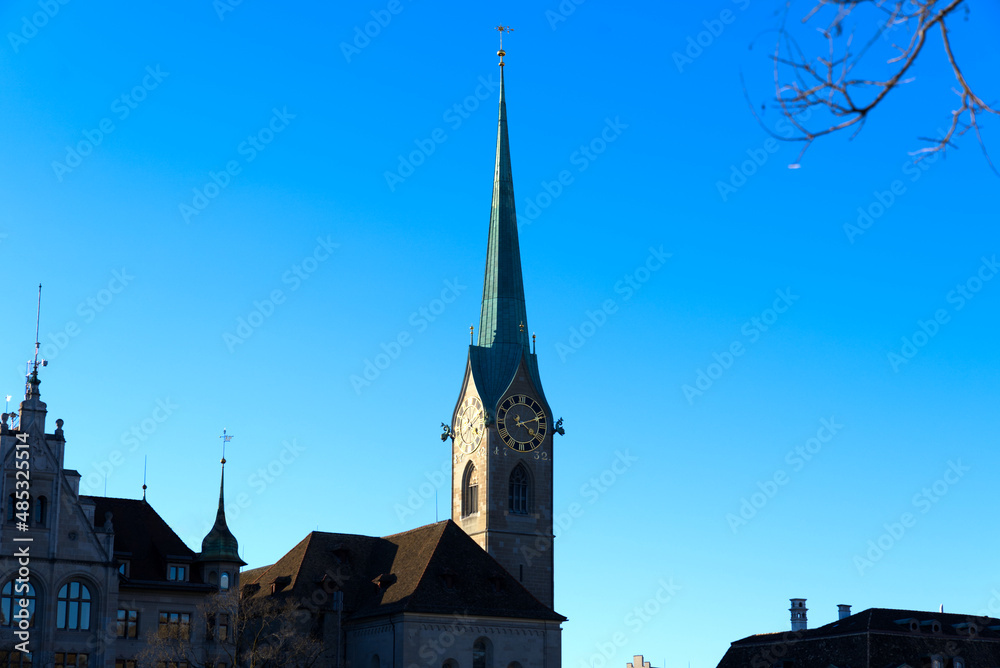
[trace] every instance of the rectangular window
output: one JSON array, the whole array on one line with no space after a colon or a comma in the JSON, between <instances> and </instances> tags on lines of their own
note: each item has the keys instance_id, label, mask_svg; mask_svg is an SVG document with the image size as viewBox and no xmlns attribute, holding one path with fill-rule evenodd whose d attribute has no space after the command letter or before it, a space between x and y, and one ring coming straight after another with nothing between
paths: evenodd
<instances>
[{"instance_id":1,"label":"rectangular window","mask_svg":"<svg viewBox=\"0 0 1000 668\"><path fill-rule=\"evenodd\" d=\"M0 667L5 668L31 668L32 664L31 654L18 651L5 651L0 651Z\"/></svg>"},{"instance_id":2,"label":"rectangular window","mask_svg":"<svg viewBox=\"0 0 1000 668\"><path fill-rule=\"evenodd\" d=\"M115 663L115 668L137 668L137 662L133 659L118 659Z\"/></svg>"},{"instance_id":3,"label":"rectangular window","mask_svg":"<svg viewBox=\"0 0 1000 668\"><path fill-rule=\"evenodd\" d=\"M117 612L117 638L138 638L138 612L134 610L119 609Z\"/></svg>"},{"instance_id":4,"label":"rectangular window","mask_svg":"<svg viewBox=\"0 0 1000 668\"><path fill-rule=\"evenodd\" d=\"M173 581L186 581L186 566L170 565L168 568L168 580Z\"/></svg>"},{"instance_id":5,"label":"rectangular window","mask_svg":"<svg viewBox=\"0 0 1000 668\"><path fill-rule=\"evenodd\" d=\"M206 637L209 640L217 640L220 642L226 642L229 638L229 615L217 615L211 614L206 617L207 622Z\"/></svg>"},{"instance_id":6,"label":"rectangular window","mask_svg":"<svg viewBox=\"0 0 1000 668\"><path fill-rule=\"evenodd\" d=\"M159 612L159 617L158 634L160 637L177 638L185 640L190 640L190 613L168 612Z\"/></svg>"},{"instance_id":7,"label":"rectangular window","mask_svg":"<svg viewBox=\"0 0 1000 668\"><path fill-rule=\"evenodd\" d=\"M56 652L55 659L54 668L88 668L88 655L79 653L66 653Z\"/></svg>"}]
</instances>

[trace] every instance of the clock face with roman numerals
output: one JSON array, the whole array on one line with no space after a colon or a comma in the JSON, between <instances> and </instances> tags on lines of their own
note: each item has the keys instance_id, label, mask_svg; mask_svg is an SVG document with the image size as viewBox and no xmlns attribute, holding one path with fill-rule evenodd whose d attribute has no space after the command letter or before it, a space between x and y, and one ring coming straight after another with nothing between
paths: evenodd
<instances>
[{"instance_id":1,"label":"clock face with roman numerals","mask_svg":"<svg viewBox=\"0 0 1000 668\"><path fill-rule=\"evenodd\" d=\"M527 452L535 449L542 443L547 433L547 418L540 404L530 397L525 395L511 395L500 404L497 414L497 425L500 437L507 446L514 450L521 452Z\"/></svg>"}]
</instances>

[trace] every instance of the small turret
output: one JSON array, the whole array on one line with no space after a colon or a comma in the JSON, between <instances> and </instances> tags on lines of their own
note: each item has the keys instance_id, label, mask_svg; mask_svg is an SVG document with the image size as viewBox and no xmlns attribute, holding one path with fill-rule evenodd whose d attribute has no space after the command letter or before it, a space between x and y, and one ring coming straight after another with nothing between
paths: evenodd
<instances>
[{"instance_id":1,"label":"small turret","mask_svg":"<svg viewBox=\"0 0 1000 668\"><path fill-rule=\"evenodd\" d=\"M239 568L247 564L239 556L238 541L228 527L225 514L224 487L224 468L226 460L223 454L221 465L219 504L214 525L202 541L202 548L197 560L202 564L202 575L205 582L219 586L220 591L226 591L238 587ZM233 436L225 434L225 429L223 435L224 444Z\"/></svg>"}]
</instances>

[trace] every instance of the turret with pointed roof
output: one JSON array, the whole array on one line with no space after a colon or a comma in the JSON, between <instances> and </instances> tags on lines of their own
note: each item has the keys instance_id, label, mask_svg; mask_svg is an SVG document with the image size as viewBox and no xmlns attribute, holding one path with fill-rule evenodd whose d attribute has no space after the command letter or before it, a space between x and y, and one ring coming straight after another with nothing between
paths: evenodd
<instances>
[{"instance_id":1,"label":"turret with pointed roof","mask_svg":"<svg viewBox=\"0 0 1000 668\"><path fill-rule=\"evenodd\" d=\"M198 557L203 569L202 576L205 582L219 585L221 589L226 590L238 586L239 568L247 564L239 556L238 541L228 527L225 514L224 485L224 467L226 462L224 457L221 464L219 503L216 518L213 526L202 542L201 552Z\"/></svg>"}]
</instances>

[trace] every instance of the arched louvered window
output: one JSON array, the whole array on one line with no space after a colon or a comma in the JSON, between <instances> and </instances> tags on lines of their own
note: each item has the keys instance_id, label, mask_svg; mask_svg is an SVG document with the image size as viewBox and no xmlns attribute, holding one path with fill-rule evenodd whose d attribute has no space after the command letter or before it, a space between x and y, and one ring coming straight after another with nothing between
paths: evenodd
<instances>
[{"instance_id":1,"label":"arched louvered window","mask_svg":"<svg viewBox=\"0 0 1000 668\"><path fill-rule=\"evenodd\" d=\"M466 517L478 512L478 474L475 467L472 462L469 462L463 475L462 482L462 517Z\"/></svg>"},{"instance_id":2,"label":"arched louvered window","mask_svg":"<svg viewBox=\"0 0 1000 668\"><path fill-rule=\"evenodd\" d=\"M523 465L519 463L514 469L511 474L509 482L509 511L513 514L528 514L532 511L531 504L531 488L530 477L527 471Z\"/></svg>"}]
</instances>

